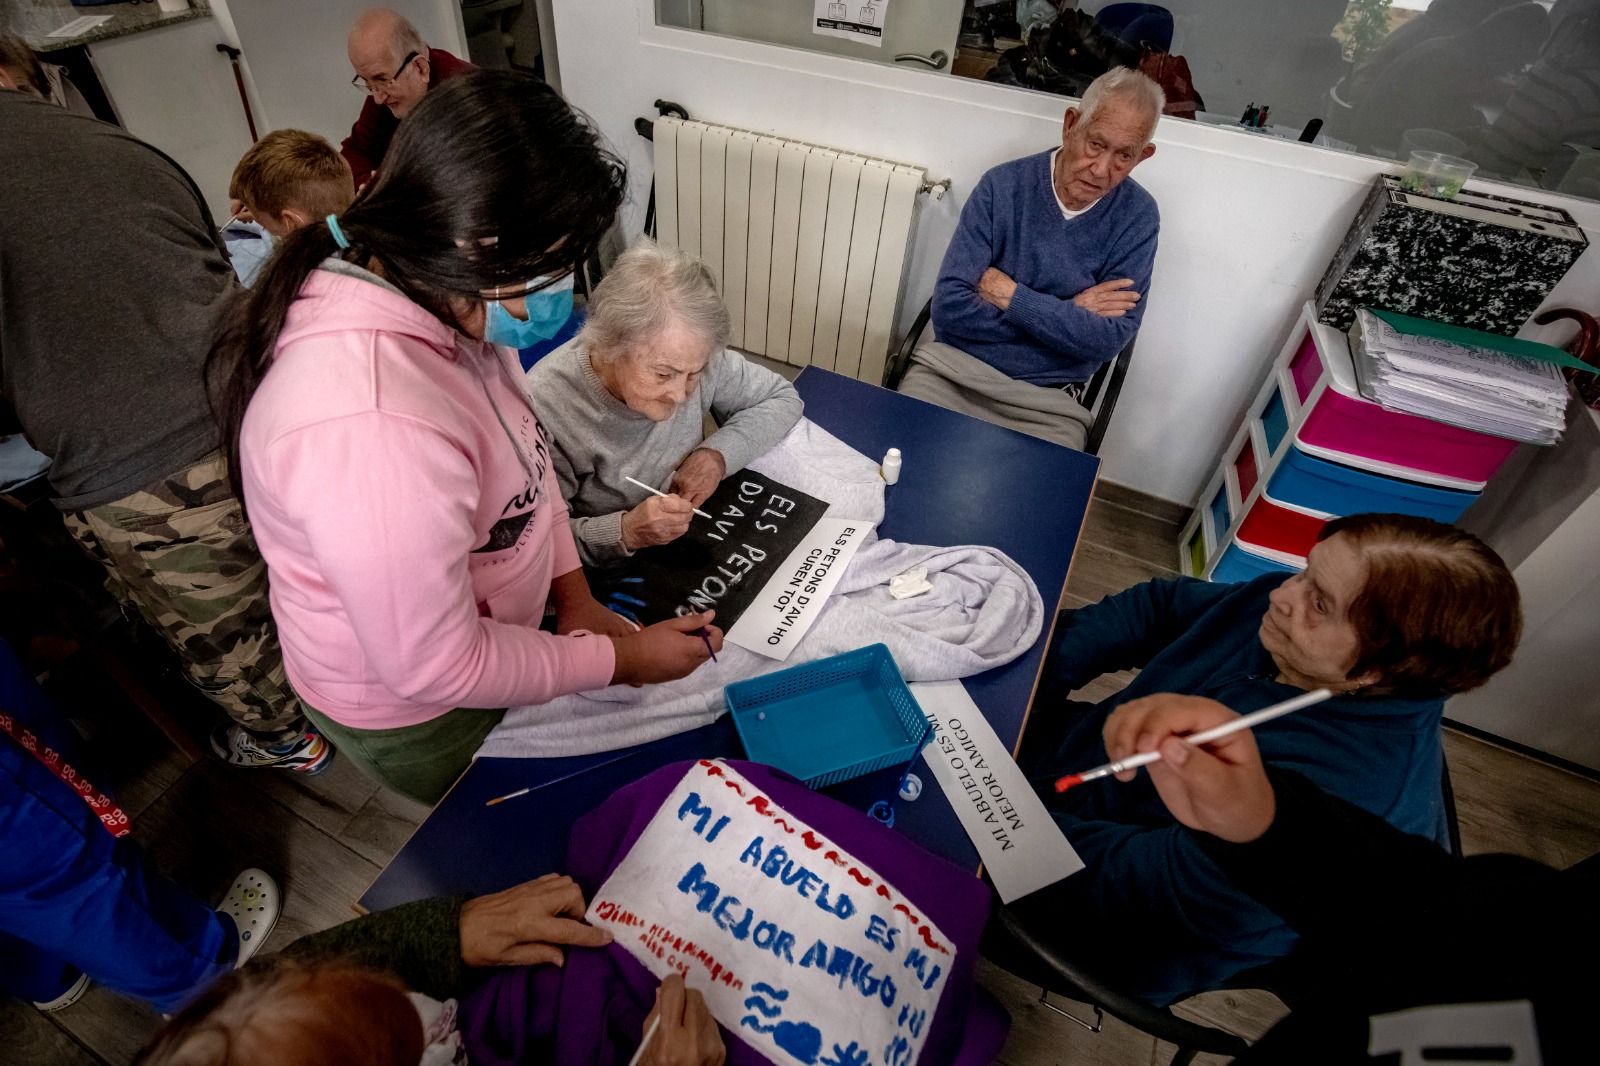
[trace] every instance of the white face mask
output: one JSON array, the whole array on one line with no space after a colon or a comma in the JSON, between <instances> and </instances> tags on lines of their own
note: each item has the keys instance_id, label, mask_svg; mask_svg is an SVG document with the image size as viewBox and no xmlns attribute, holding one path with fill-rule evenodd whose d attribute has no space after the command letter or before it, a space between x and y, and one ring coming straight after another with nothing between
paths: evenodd
<instances>
[{"instance_id":1,"label":"white face mask","mask_svg":"<svg viewBox=\"0 0 1600 1066\"><path fill-rule=\"evenodd\" d=\"M407 993L423 1025L425 1044L418 1066L468 1066L468 1057L458 1028L457 1003L453 998L441 1002L417 992Z\"/></svg>"}]
</instances>

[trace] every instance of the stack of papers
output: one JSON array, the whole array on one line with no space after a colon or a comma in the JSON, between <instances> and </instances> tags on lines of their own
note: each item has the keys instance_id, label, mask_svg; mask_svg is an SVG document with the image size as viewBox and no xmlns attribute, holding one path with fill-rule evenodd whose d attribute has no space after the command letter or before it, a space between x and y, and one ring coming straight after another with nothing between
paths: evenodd
<instances>
[{"instance_id":1,"label":"stack of papers","mask_svg":"<svg viewBox=\"0 0 1600 1066\"><path fill-rule=\"evenodd\" d=\"M1350 331L1353 360L1361 393L1384 407L1495 436L1542 445L1557 444L1565 425L1569 389L1555 362L1531 353L1544 346L1361 308Z\"/></svg>"}]
</instances>

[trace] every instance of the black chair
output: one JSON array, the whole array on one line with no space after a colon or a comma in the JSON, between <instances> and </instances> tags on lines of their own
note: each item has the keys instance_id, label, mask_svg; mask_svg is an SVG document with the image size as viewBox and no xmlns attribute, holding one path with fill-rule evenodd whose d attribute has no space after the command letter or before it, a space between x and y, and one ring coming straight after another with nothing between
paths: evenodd
<instances>
[{"instance_id":1,"label":"black chair","mask_svg":"<svg viewBox=\"0 0 1600 1066\"><path fill-rule=\"evenodd\" d=\"M1116 357L1101 366L1086 384L1081 402L1093 415L1083 450L1086 454L1097 455L1114 411L1134 349L1135 339L1130 339ZM924 306L899 346L891 356L886 366L883 384L885 388L896 389L910 364L912 354L927 330L931 319L931 300Z\"/></svg>"},{"instance_id":2,"label":"black chair","mask_svg":"<svg viewBox=\"0 0 1600 1066\"><path fill-rule=\"evenodd\" d=\"M1441 743L1441 798L1445 813L1448 844L1451 854L1458 858L1464 857L1454 792L1446 756Z\"/></svg>"},{"instance_id":3,"label":"black chair","mask_svg":"<svg viewBox=\"0 0 1600 1066\"><path fill-rule=\"evenodd\" d=\"M1141 1031L1177 1046L1170 1066L1187 1066L1199 1052L1235 1057L1248 1049L1247 1041L1223 1030L1192 1022L1121 991L1059 951L1053 944L1037 935L1011 908L999 908L985 933L981 953L992 962L1041 989L1040 1003L1093 1032L1099 1032L1106 1012ZM1049 1002L1052 994L1088 1003L1096 1016L1091 1023Z\"/></svg>"},{"instance_id":4,"label":"black chair","mask_svg":"<svg viewBox=\"0 0 1600 1066\"><path fill-rule=\"evenodd\" d=\"M1066 956L1047 939L1041 936L1010 908L1001 908L987 927L981 947L982 954L992 962L1041 989L1040 1003L1095 1033L1099 1031L1105 1013L1177 1047L1169 1066L1187 1066L1198 1053L1238 1056L1249 1046L1245 1040L1224 1030L1192 1022L1120 990L1090 968ZM1240 974L1225 987L1234 990L1261 989L1272 993L1293 1010L1328 996L1314 959L1296 950L1285 958ZM1453 787L1441 749L1441 794L1446 816L1449 848L1459 858L1462 854ZM1051 993L1089 1004L1095 1015L1095 1022L1086 1021L1050 1002Z\"/></svg>"}]
</instances>

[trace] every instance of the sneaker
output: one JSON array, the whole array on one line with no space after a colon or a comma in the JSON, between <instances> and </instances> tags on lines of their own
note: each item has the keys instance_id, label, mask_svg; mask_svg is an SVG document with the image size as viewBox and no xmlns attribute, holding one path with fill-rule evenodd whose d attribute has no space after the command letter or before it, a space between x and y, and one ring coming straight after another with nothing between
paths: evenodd
<instances>
[{"instance_id":1,"label":"sneaker","mask_svg":"<svg viewBox=\"0 0 1600 1066\"><path fill-rule=\"evenodd\" d=\"M84 995L91 985L91 981L87 974L80 973L77 978L63 993L48 1001L33 1001L33 1006L42 1012L51 1013L67 1008L75 1003Z\"/></svg>"},{"instance_id":2,"label":"sneaker","mask_svg":"<svg viewBox=\"0 0 1600 1066\"><path fill-rule=\"evenodd\" d=\"M237 876L217 911L233 919L239 939L239 946L235 969L243 966L258 950L272 932L280 912L281 898L278 886L272 877L260 869L249 868Z\"/></svg>"},{"instance_id":3,"label":"sneaker","mask_svg":"<svg viewBox=\"0 0 1600 1066\"><path fill-rule=\"evenodd\" d=\"M268 745L235 723L214 730L210 737L210 744L216 755L230 765L251 768L267 767L292 770L309 775L320 773L331 763L335 749L315 731L309 730L297 738L275 745Z\"/></svg>"}]
</instances>

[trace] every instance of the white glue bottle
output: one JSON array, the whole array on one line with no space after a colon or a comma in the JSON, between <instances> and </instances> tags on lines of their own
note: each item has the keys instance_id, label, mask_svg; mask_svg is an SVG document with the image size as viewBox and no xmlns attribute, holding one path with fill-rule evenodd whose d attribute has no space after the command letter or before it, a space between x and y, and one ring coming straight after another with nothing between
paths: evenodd
<instances>
[{"instance_id":1,"label":"white glue bottle","mask_svg":"<svg viewBox=\"0 0 1600 1066\"><path fill-rule=\"evenodd\" d=\"M902 456L899 448L890 448L883 459L880 470L881 475L886 484L893 485L897 483L900 475L902 463Z\"/></svg>"}]
</instances>

